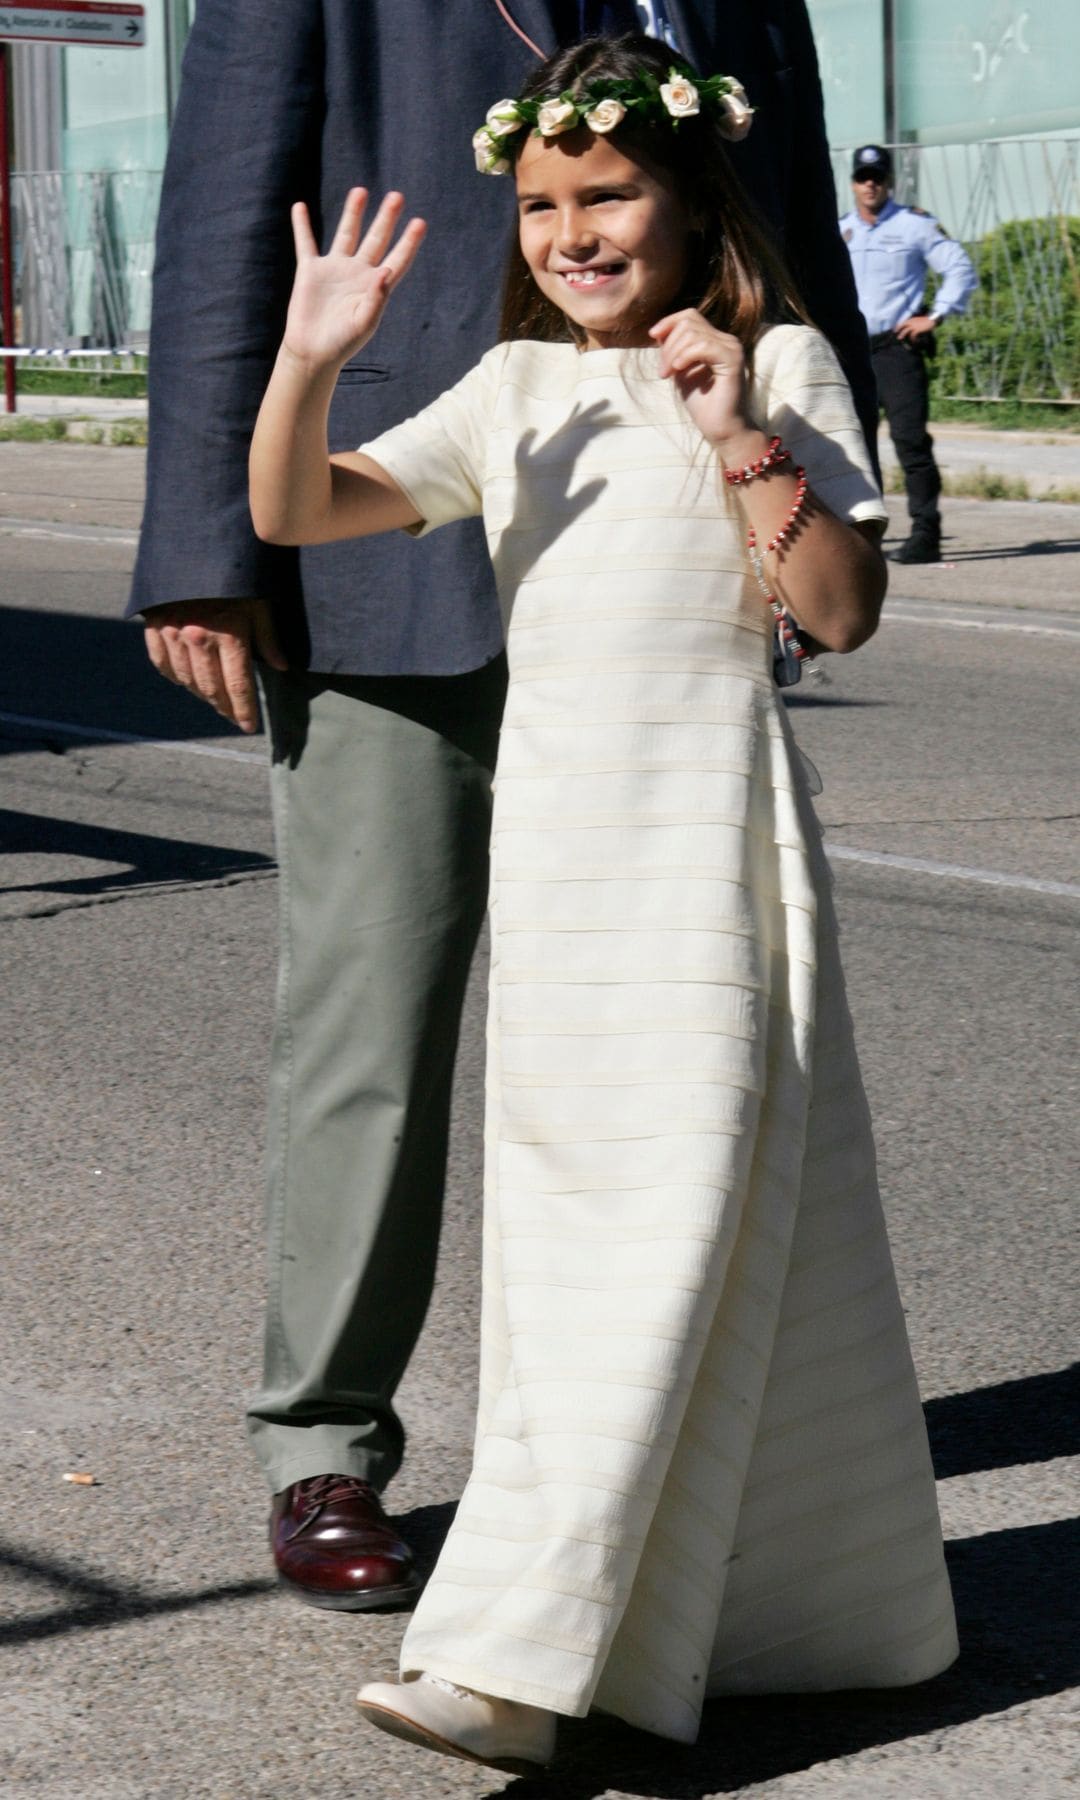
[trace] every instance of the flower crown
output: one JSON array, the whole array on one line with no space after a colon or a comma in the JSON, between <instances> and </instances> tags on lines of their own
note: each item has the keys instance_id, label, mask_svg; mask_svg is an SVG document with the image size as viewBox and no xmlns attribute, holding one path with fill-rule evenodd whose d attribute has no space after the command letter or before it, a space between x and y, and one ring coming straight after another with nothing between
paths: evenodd
<instances>
[{"instance_id":1,"label":"flower crown","mask_svg":"<svg viewBox=\"0 0 1080 1800\"><path fill-rule=\"evenodd\" d=\"M489 109L485 124L472 136L477 168L481 173L500 175L510 172L511 162L503 153L503 140L527 125L544 137L553 137L583 124L597 134L606 134L614 130L629 113L642 120L670 123L676 129L680 120L700 114L704 104L715 110L721 135L734 142L744 138L754 117L742 84L732 76L714 75L695 82L675 69L670 69L667 83L647 74L633 80L597 79L545 98L503 99Z\"/></svg>"}]
</instances>

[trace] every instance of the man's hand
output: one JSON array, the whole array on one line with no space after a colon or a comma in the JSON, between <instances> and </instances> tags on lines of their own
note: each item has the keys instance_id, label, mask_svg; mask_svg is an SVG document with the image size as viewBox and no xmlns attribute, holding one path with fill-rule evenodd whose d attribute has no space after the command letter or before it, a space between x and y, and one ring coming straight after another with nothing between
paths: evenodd
<instances>
[{"instance_id":1,"label":"man's hand","mask_svg":"<svg viewBox=\"0 0 1080 1800\"><path fill-rule=\"evenodd\" d=\"M275 669L285 670L288 666L278 646L267 601L259 599L205 599L145 609L145 640L149 658L159 673L212 705L221 715L247 733L257 730L258 710L252 658L256 655Z\"/></svg>"},{"instance_id":2,"label":"man's hand","mask_svg":"<svg viewBox=\"0 0 1080 1800\"><path fill-rule=\"evenodd\" d=\"M903 341L913 341L934 330L938 321L933 315L925 314L915 314L903 321L895 328L895 335Z\"/></svg>"}]
</instances>

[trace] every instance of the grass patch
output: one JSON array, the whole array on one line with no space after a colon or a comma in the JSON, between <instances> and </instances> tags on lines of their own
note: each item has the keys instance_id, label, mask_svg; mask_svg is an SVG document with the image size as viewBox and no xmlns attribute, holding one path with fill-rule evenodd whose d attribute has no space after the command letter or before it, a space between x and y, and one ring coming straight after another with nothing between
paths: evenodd
<instances>
[{"instance_id":1,"label":"grass patch","mask_svg":"<svg viewBox=\"0 0 1080 1800\"><path fill-rule=\"evenodd\" d=\"M961 497L992 501L998 500L1026 501L1033 498L1026 478L1003 475L980 466L974 470L943 477L943 493L951 497Z\"/></svg>"},{"instance_id":2,"label":"grass patch","mask_svg":"<svg viewBox=\"0 0 1080 1800\"><path fill-rule=\"evenodd\" d=\"M1030 497L1036 500L1055 503L1076 505L1080 504L1080 486L1066 484L1060 487L1053 487Z\"/></svg>"},{"instance_id":3,"label":"grass patch","mask_svg":"<svg viewBox=\"0 0 1080 1800\"><path fill-rule=\"evenodd\" d=\"M41 420L8 415L0 418L0 442L10 441L33 442L64 441L67 437L67 422L62 419Z\"/></svg>"},{"instance_id":4,"label":"grass patch","mask_svg":"<svg viewBox=\"0 0 1080 1800\"><path fill-rule=\"evenodd\" d=\"M134 419L117 422L110 426L108 432L108 441L110 445L144 447L147 442L147 427L145 421Z\"/></svg>"},{"instance_id":5,"label":"grass patch","mask_svg":"<svg viewBox=\"0 0 1080 1800\"><path fill-rule=\"evenodd\" d=\"M1064 504L1080 504L1080 486L1065 484L1033 494L1025 477L1009 476L980 467L974 470L942 476L942 494L951 498L969 498L988 501L1040 501ZM903 495L906 491L901 469L895 463L883 470L883 492L890 495Z\"/></svg>"},{"instance_id":6,"label":"grass patch","mask_svg":"<svg viewBox=\"0 0 1080 1800\"><path fill-rule=\"evenodd\" d=\"M1013 430L1065 435L1080 433L1080 405L1053 405L1015 400L976 402L960 400L934 395L931 406L931 422L975 424L985 430Z\"/></svg>"},{"instance_id":7,"label":"grass patch","mask_svg":"<svg viewBox=\"0 0 1080 1800\"><path fill-rule=\"evenodd\" d=\"M63 418L40 418L0 415L0 442L50 442L106 444L121 447L145 447L147 440L147 422L138 418L121 420L107 426L95 422L77 423L78 430L69 431L69 422Z\"/></svg>"},{"instance_id":8,"label":"grass patch","mask_svg":"<svg viewBox=\"0 0 1080 1800\"><path fill-rule=\"evenodd\" d=\"M23 395L42 394L73 396L102 396L120 398L145 398L147 391L147 377L144 369L133 368L126 360L122 367L105 368L88 371L80 371L66 367L45 367L35 364L17 364L17 389Z\"/></svg>"}]
</instances>

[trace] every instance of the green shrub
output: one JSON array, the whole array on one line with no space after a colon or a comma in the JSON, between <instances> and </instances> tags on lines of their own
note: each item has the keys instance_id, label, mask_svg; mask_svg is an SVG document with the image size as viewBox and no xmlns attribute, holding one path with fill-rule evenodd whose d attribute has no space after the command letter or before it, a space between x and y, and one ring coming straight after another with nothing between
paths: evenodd
<instances>
[{"instance_id":1,"label":"green shrub","mask_svg":"<svg viewBox=\"0 0 1080 1800\"><path fill-rule=\"evenodd\" d=\"M940 352L931 365L931 404L964 395L983 395L1006 401L1080 400L1080 218L1060 215L1005 223L969 249L980 282L965 316L951 317L941 335Z\"/></svg>"}]
</instances>

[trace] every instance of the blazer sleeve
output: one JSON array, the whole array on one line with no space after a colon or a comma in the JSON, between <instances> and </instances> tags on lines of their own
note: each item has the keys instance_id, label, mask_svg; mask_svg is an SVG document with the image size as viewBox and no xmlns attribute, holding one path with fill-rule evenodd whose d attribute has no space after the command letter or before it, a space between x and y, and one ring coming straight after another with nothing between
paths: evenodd
<instances>
[{"instance_id":1,"label":"blazer sleeve","mask_svg":"<svg viewBox=\"0 0 1080 1800\"><path fill-rule=\"evenodd\" d=\"M787 53L792 72L791 101L794 111L791 162L785 212L785 243L787 259L814 325L830 340L840 358L876 471L876 442L879 412L877 393L870 359L866 323L858 307L849 254L840 234L816 50L805 0L789 0L786 10Z\"/></svg>"},{"instance_id":2,"label":"blazer sleeve","mask_svg":"<svg viewBox=\"0 0 1080 1800\"><path fill-rule=\"evenodd\" d=\"M247 498L247 453L254 420L283 328L294 260L287 209L301 197L316 209L325 92L321 7L308 0L200 0L185 55L180 93L164 174L155 259L149 369L149 441L146 506L128 614L166 602L215 597L291 598L300 593L297 552L260 544L251 527Z\"/></svg>"}]
</instances>

